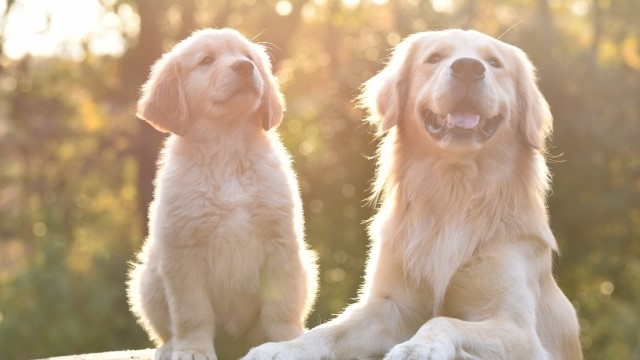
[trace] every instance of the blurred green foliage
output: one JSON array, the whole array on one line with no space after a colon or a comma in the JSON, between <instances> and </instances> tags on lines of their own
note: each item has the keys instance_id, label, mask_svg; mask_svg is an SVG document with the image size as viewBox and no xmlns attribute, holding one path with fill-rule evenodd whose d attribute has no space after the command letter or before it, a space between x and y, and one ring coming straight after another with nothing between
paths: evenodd
<instances>
[{"instance_id":1,"label":"blurred green foliage","mask_svg":"<svg viewBox=\"0 0 640 360\"><path fill-rule=\"evenodd\" d=\"M640 356L640 27L640 2L633 0L554 1L540 0L451 0L350 1L320 0L216 1L212 0L152 1L111 0L101 2L106 12L117 14L125 7L135 10L140 20L137 36L122 33L127 46L123 56L95 56L85 47L85 58L72 60L62 57L9 59L0 53L0 359L19 359L152 346L127 309L123 285L128 264L145 235L146 209L151 191L155 157L163 137L133 115L137 93L152 61L175 42L197 28L231 26L269 47L289 107L280 131L293 156L301 183L308 240L320 256L321 282L319 298L308 325L312 327L329 319L357 296L368 246L364 223L373 211L365 202L373 172L372 157L376 143L353 101L360 85L382 67L392 46L412 32L453 27L476 28L525 49L539 69L540 84L556 118L551 163L554 181L549 203L552 225L562 251L555 264L558 282L579 312L584 350L587 359L632 359ZM7 1L7 13L14 1Z\"/></svg>"}]
</instances>

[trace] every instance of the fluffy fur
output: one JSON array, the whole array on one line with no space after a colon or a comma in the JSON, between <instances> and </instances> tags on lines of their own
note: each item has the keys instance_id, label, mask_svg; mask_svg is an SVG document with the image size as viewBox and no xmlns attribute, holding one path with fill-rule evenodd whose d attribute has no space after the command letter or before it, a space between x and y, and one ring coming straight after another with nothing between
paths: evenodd
<instances>
[{"instance_id":1,"label":"fluffy fur","mask_svg":"<svg viewBox=\"0 0 640 360\"><path fill-rule=\"evenodd\" d=\"M521 50L474 31L449 30L414 34L398 44L389 65L365 84L361 100L383 137L377 156L378 165L374 198L380 198L380 206L370 225L372 243L364 285L359 301L333 320L291 341L265 344L252 350L244 359L351 359L386 355L385 360L419 359L582 359L575 309L557 286L552 273L552 259L557 245L549 226L545 198L550 182L544 158L545 139L551 130L551 117L547 104L536 86L533 67Z\"/></svg>"},{"instance_id":2,"label":"fluffy fur","mask_svg":"<svg viewBox=\"0 0 640 360\"><path fill-rule=\"evenodd\" d=\"M305 318L311 307L316 292L316 268L314 254L307 249L303 240L303 216L297 181L289 156L274 130L283 117L283 101L264 49L229 29L199 31L176 45L154 65L138 104L138 116L160 130L173 133L167 140L161 155L155 186L155 197L149 212L149 236L130 274L128 293L131 309L157 346L156 359L217 359L213 338L244 339L248 345L291 339L303 333Z\"/></svg>"}]
</instances>

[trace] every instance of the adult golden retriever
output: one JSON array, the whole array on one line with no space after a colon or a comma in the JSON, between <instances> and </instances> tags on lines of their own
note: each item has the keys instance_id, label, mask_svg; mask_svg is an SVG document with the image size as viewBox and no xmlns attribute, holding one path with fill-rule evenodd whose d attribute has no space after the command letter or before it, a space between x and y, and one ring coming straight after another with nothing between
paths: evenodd
<instances>
[{"instance_id":1,"label":"adult golden retriever","mask_svg":"<svg viewBox=\"0 0 640 360\"><path fill-rule=\"evenodd\" d=\"M578 325L574 309L557 285L552 274L552 259L557 246L549 226L545 198L549 185L549 176L543 155L546 137L551 130L551 118L548 106L535 84L533 67L521 50L475 31L448 30L414 34L398 45L387 67L366 83L361 100L384 137L379 149L375 194L381 196L381 205L370 226L372 242L364 286L359 301L333 320L291 341L265 344L252 350L244 359L351 359L385 355L387 360L414 359L582 359Z\"/></svg>"},{"instance_id":2,"label":"adult golden retriever","mask_svg":"<svg viewBox=\"0 0 640 360\"><path fill-rule=\"evenodd\" d=\"M249 41L236 31L228 29L204 29L182 41L155 63L138 104L138 115L160 130L171 132L162 153L155 185L155 198L150 209L149 236L130 275L128 295L132 311L157 345L156 359L217 359L213 340L223 335L227 341L240 337L253 346L265 341L279 341L291 339L303 333L305 318L313 302L316 287L315 258L303 243L303 216L297 181L287 153L273 129L280 123L283 115L283 101L264 48Z\"/></svg>"}]
</instances>

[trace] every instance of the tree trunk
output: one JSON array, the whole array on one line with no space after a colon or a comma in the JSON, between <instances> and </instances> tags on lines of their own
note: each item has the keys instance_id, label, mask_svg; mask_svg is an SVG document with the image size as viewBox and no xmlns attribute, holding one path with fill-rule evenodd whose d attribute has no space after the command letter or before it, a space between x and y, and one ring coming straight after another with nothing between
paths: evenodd
<instances>
[{"instance_id":1,"label":"tree trunk","mask_svg":"<svg viewBox=\"0 0 640 360\"><path fill-rule=\"evenodd\" d=\"M166 5L165 1L151 0L137 0L138 12L140 19L140 31L137 44L127 55L123 57L124 95L128 99L137 98L140 87L147 79L150 67L156 59L160 57L163 52L162 35L159 27L158 20L165 9ZM132 140L134 156L138 165L138 177L137 181L138 197L138 210L142 224L141 228L145 237L147 233L147 209L153 197L153 182L156 172L156 163L163 136L150 126L139 120L139 129Z\"/></svg>"},{"instance_id":2,"label":"tree trunk","mask_svg":"<svg viewBox=\"0 0 640 360\"><path fill-rule=\"evenodd\" d=\"M597 56L602 33L602 17L600 5L598 0L593 0L593 24L592 22L593 30L593 40L590 48L593 64L597 64Z\"/></svg>"}]
</instances>

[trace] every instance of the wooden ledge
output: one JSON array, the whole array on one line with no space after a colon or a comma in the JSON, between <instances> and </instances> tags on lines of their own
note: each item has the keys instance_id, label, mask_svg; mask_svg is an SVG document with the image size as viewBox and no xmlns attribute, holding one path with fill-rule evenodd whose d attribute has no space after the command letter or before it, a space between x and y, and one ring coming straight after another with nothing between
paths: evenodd
<instances>
[{"instance_id":1,"label":"wooden ledge","mask_svg":"<svg viewBox=\"0 0 640 360\"><path fill-rule=\"evenodd\" d=\"M50 360L153 360L154 358L155 349L146 349L142 350L131 350L107 352L100 353L86 354L63 356L58 357L44 358ZM359 360L382 360L382 358L359 358Z\"/></svg>"},{"instance_id":2,"label":"wooden ledge","mask_svg":"<svg viewBox=\"0 0 640 360\"><path fill-rule=\"evenodd\" d=\"M134 350L118 351L98 353L89 354L73 355L56 357L48 358L50 360L153 360L155 351L155 349L146 349L142 350Z\"/></svg>"}]
</instances>

